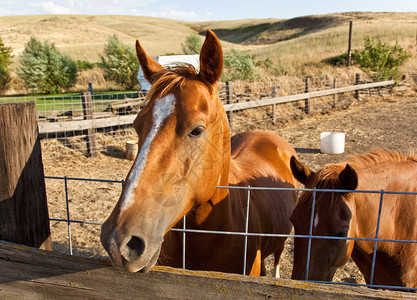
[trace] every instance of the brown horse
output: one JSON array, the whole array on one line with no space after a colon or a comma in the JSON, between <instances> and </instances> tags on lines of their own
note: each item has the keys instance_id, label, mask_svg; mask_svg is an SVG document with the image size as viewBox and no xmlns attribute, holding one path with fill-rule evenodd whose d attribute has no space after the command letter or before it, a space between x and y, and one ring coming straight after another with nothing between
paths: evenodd
<instances>
[{"instance_id":1,"label":"brown horse","mask_svg":"<svg viewBox=\"0 0 417 300\"><path fill-rule=\"evenodd\" d=\"M291 160L291 168L295 177L308 188L370 191L417 192L417 156L407 157L398 153L379 150L365 155L359 155L342 164L327 165L315 174L293 156ZM377 222L381 194L377 193L341 192L317 192L314 212L312 234L316 236L324 236L375 239ZM374 241L335 239L320 239L312 238L311 243L311 252L308 279L331 281L338 266L343 266L351 255L368 283L370 283ZM384 242L377 242L375 266L373 285L417 287L417 243ZM396 240L417 240L417 200L415 194L393 194L383 194L383 200L378 238ZM291 218L296 235L309 235L313 192L305 191L301 195ZM294 247L294 262L292 278L306 280L306 271L308 238L295 238Z\"/></svg>"},{"instance_id":2,"label":"brown horse","mask_svg":"<svg viewBox=\"0 0 417 300\"><path fill-rule=\"evenodd\" d=\"M162 264L177 267L182 267L183 233L169 231L186 215L186 229L215 230L234 232L245 232L247 190L220 189L215 186L229 186L297 187L298 183L293 177L290 168L290 157L295 154L294 149L280 137L268 132L253 131L239 134L231 138L227 116L217 93L217 83L221 75L223 64L223 56L220 42L212 31L208 30L200 55L200 72L185 66L167 70L146 54L137 40L136 47L137 55L145 76L152 86L148 96L149 103L138 115L133 124L139 136L139 152L129 173L121 196L113 211L102 227L101 240L114 265L133 271L147 272L158 260ZM186 268L239 273L243 272L245 238L241 235L194 233L186 233ZM295 205L296 196L294 191L254 190L250 194L248 233L289 233L291 228L290 215ZM274 252L276 265L284 246L285 238L250 236L247 242L246 274L259 275L264 273L263 259Z\"/></svg>"}]
</instances>

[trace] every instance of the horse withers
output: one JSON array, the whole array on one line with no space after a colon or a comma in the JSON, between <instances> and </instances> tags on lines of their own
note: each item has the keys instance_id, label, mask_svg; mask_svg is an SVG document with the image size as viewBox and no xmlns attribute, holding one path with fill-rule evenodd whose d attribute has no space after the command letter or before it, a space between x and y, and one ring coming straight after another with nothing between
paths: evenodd
<instances>
[{"instance_id":1,"label":"horse withers","mask_svg":"<svg viewBox=\"0 0 417 300\"><path fill-rule=\"evenodd\" d=\"M121 196L114 209L102 227L101 240L114 265L133 271L147 272L156 263L177 267L182 267L183 234L169 230L174 226L181 227L184 214L187 229L233 232L245 232L246 226L247 190L215 188L219 186L283 187L288 188L298 187L298 182L293 178L290 168L290 159L295 153L294 149L282 138L270 132L254 131L239 134L231 138L227 117L217 92L217 83L221 75L223 64L223 56L220 42L212 31L208 30L200 55L200 70L198 74L192 67L180 66L167 70L147 55L137 40L136 45L137 56L145 76L152 86L147 96L148 104L138 115L134 122L138 137L139 152L129 173ZM263 260L274 252L276 266L284 246L285 237L249 236L247 242L247 259L244 263L245 236L239 235L195 233L186 233L185 244L185 268L242 273L246 262L246 274L260 275L265 273ZM276 190L252 190L250 194L248 233L288 234L291 229L290 215L295 205L296 195L294 191Z\"/></svg>"},{"instance_id":2,"label":"horse withers","mask_svg":"<svg viewBox=\"0 0 417 300\"><path fill-rule=\"evenodd\" d=\"M365 155L358 155L343 163L323 166L316 174L294 157L291 160L291 166L294 176L308 188L344 190L344 192L325 192L317 191L312 226L312 235L319 236L341 237L342 239L326 239L312 238L308 280L331 281L337 268L345 264L350 255L359 268L368 284L370 283L374 245L374 241L343 239L346 237L375 239L377 223L381 195L377 193L358 193L363 191L417 192L417 156L405 156L396 152L377 150ZM417 244L395 242L379 241L377 245L373 285L417 287ZM417 241L417 196L413 194L389 194L383 194L383 198L378 239L407 240ZM301 194L291 218L296 235L308 235L310 231L310 222L312 210L313 192L306 191ZM294 243L294 262L292 279L306 280L306 273L308 238L296 237ZM346 192L355 189L359 192Z\"/></svg>"}]
</instances>

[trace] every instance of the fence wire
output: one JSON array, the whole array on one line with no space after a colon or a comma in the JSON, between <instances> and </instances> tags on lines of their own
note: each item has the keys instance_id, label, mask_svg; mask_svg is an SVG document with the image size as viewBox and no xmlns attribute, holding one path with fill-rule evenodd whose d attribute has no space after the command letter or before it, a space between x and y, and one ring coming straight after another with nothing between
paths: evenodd
<instances>
[{"instance_id":1,"label":"fence wire","mask_svg":"<svg viewBox=\"0 0 417 300\"><path fill-rule=\"evenodd\" d=\"M38 122L41 128L49 128L53 126L58 129L51 131L40 132L44 160L68 156L75 154L89 155L98 152L106 152L116 150L124 150L126 142L137 139L136 132L131 128L134 117L145 104L145 96L139 92L132 93L92 94L90 102L86 100L82 94L51 97L38 96L16 97L6 97L0 98L0 102L22 102L36 101ZM223 103L239 103L304 93L352 85L358 80L353 77L349 78L345 77L326 76L302 78L286 76L281 77L275 80L261 81L240 81L230 82L228 92L226 92L226 83L220 82L218 92ZM355 100L348 92L340 95L319 97L310 102L302 100L270 106L235 111L231 120L232 132L257 128L261 123L270 126L279 126L284 125L290 120L303 118L308 114L325 113L331 110L347 109ZM128 121L111 125L102 120L120 119L128 116ZM88 126L83 123L88 121L103 124L90 130L85 130ZM361 93L368 95L382 92L377 89L369 89ZM85 103L91 103L91 108Z\"/></svg>"},{"instance_id":2,"label":"fence wire","mask_svg":"<svg viewBox=\"0 0 417 300\"><path fill-rule=\"evenodd\" d=\"M353 191L347 190L314 189L300 188L284 188L227 186L218 186L219 189L238 189L247 191L247 203L245 231L239 232L219 231L188 229L186 227L186 219L184 215L183 220L183 228L172 228L171 231L183 232L183 250L182 254L183 260L183 268L185 269L186 256L185 247L187 233L217 234L226 235L236 235L245 237L244 256L242 264L243 268L243 274L246 274L246 265L247 241L248 237L274 237L297 238L304 238L309 240L308 246L306 270L306 276L305 281L319 283L338 284L354 286L359 286L375 288L381 288L401 290L416 291L417 288L396 286L386 286L373 284L375 268L375 262L377 246L378 242L384 242L417 244L417 240L389 239L382 239L378 237L381 212L383 204L384 195L406 195L417 196L417 192L397 192L389 191L357 190ZM315 211L315 200L312 201L312 211L310 217L310 230L308 235L283 234L261 233L252 233L248 231L250 192L256 190L295 191L298 193L304 191L313 192L313 200L317 192L358 193L379 194L379 204L378 219L375 238L359 238L345 237L323 236L317 236L312 233L314 215ZM339 282L317 281L308 279L311 249L311 241L314 239L346 240L359 241L368 241L374 243L373 256L371 270L371 279L369 284L364 284L348 282ZM69 191L68 183L72 181L88 182L118 184L121 191L124 184L124 180L108 180L67 177L45 176L46 179L64 181L65 209L66 213L66 217L51 217L49 221L64 223L67 225L68 242L68 252L73 256L73 246L72 242L73 236L71 228L71 224L82 224L101 226L103 223L97 220L93 221L86 221L79 219L72 219L70 212L70 206L72 201L69 196ZM109 214L103 216L103 212L98 212L101 218L105 217Z\"/></svg>"}]
</instances>

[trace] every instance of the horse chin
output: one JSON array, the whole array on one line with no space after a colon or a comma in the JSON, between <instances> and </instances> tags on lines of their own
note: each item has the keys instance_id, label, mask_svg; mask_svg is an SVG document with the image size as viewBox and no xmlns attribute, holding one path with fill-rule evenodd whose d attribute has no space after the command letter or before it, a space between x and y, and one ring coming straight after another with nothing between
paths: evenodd
<instances>
[{"instance_id":1,"label":"horse chin","mask_svg":"<svg viewBox=\"0 0 417 300\"><path fill-rule=\"evenodd\" d=\"M129 272L135 272L146 273L150 271L151 269L156 263L158 259L161 249L161 245L160 245L149 261L147 263L143 263L143 261L139 261L129 262L125 261L124 266Z\"/></svg>"}]
</instances>

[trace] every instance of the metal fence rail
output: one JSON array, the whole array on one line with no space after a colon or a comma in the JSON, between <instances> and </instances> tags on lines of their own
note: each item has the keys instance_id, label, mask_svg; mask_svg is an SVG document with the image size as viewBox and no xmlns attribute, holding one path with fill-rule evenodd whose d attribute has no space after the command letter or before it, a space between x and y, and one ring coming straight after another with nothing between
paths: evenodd
<instances>
[{"instance_id":1,"label":"metal fence rail","mask_svg":"<svg viewBox=\"0 0 417 300\"><path fill-rule=\"evenodd\" d=\"M216 188L225 189L239 189L247 191L247 205L245 231L239 232L219 231L203 230L187 229L185 215L183 218L183 228L172 228L171 231L183 232L183 268L185 269L186 254L185 251L186 233L220 234L225 235L236 235L245 237L244 251L243 268L243 274L246 274L246 250L248 237L260 236L267 237L305 238L309 240L309 244L307 256L306 275L305 281L319 283L340 284L344 285L392 289L413 291L417 291L417 288L396 286L385 286L373 284L373 280L375 268L375 261L377 245L380 242L408 243L417 244L417 240L387 239L378 239L381 211L383 203L384 195L400 194L417 196L417 192L405 192L362 190L357 190L353 191L349 190L313 189L301 188L273 188L257 187L219 186ZM317 192L342 192L380 194L379 205L378 219L375 238L357 238L345 237L323 236L316 236L312 234L315 205L315 196ZM253 190L272 190L293 191L300 192L304 191L313 192L312 212L310 217L310 231L308 235L283 234L255 233L248 232L250 192ZM311 241L314 239L350 240L357 241L369 241L374 243L373 257L372 262L370 284L338 282L318 281L308 279L311 248ZM73 255L71 236L71 223L81 224L102 225L102 222L91 222L79 220L73 220L70 218L69 211L70 202L68 198L68 181L84 181L110 183L120 183L122 188L124 184L124 180L114 180L92 179L68 177L45 176L46 179L63 180L65 184L65 200L67 215L67 219L50 218L50 221L63 222L67 223L70 255Z\"/></svg>"},{"instance_id":2,"label":"metal fence rail","mask_svg":"<svg viewBox=\"0 0 417 300\"><path fill-rule=\"evenodd\" d=\"M135 131L131 127L133 121L144 104L144 95L138 91L129 93L96 94L84 93L55 96L0 97L0 102L19 102L36 101L39 130L44 151L44 159L50 159L77 154L81 154L95 156L97 152L104 152L115 148L123 150L127 141L136 139ZM355 97L359 99L359 90L368 91L370 96L373 89L381 93L381 88L394 85L394 81L365 83L358 75L354 78L337 78L333 76L329 76L298 78L285 76L273 81L241 81L220 83L218 93L223 102L228 116L231 129L239 131L250 123L256 125L263 123L274 125L294 117L300 117L306 114L313 114L330 109L341 109L348 106L354 101L352 97L344 97L344 93L355 92Z\"/></svg>"}]
</instances>

